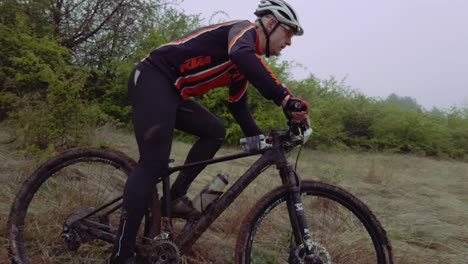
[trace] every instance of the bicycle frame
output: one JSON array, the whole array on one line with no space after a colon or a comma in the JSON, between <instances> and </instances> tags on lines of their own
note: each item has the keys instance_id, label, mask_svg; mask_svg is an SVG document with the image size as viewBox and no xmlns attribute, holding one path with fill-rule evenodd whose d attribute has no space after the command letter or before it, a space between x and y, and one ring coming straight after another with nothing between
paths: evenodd
<instances>
[{"instance_id":1,"label":"bicycle frame","mask_svg":"<svg viewBox=\"0 0 468 264\"><path fill-rule=\"evenodd\" d=\"M183 232L179 237L177 237L175 242L180 246L182 253L190 247L206 230L219 216L243 191L262 171L274 163L274 158L280 155L275 155L273 150L269 150L264 152L262 156L227 190L219 198L212 202L208 208L203 212L201 217L193 223L189 223L191 228L186 228L187 232ZM221 158L195 164L189 164L182 166L173 168L172 172L198 165L205 164L212 164L260 154L258 153L251 154L244 153L241 154L223 157Z\"/></svg>"},{"instance_id":2,"label":"bicycle frame","mask_svg":"<svg viewBox=\"0 0 468 264\"><path fill-rule=\"evenodd\" d=\"M227 190L217 199L211 203L209 207L203 212L200 218L194 221L188 221L184 230L175 240L182 254L186 253L197 240L208 228L231 204L245 189L254 180L266 169L272 165L276 165L283 185L288 185L290 192L290 196L287 202L288 211L295 240L296 245L307 244L310 242L310 237L305 219L300 196L300 180L292 165L288 163L286 156L286 150L282 147L281 138L287 135L287 131L281 130L272 132L273 142L272 147L249 152L245 152L182 165L174 167L169 167L167 175L161 178L158 182L163 182L163 195L169 199L165 199L166 216L168 216L169 224L172 232L172 222L169 203L170 203L170 174L188 168L201 165L208 165L262 154L258 160L248 168L246 172ZM152 235L156 234L154 228L161 224L161 211L154 208L161 208L157 195L155 194L153 204L158 205L152 209L158 213L151 224L149 232ZM96 237L108 241L113 241L112 234L98 230L94 230L88 226L80 224L80 227L91 233ZM119 201L123 197L120 197L81 218L85 219L90 216ZM311 247L305 247L308 256L313 254ZM106 215L113 212L121 206L121 204L113 207Z\"/></svg>"},{"instance_id":3,"label":"bicycle frame","mask_svg":"<svg viewBox=\"0 0 468 264\"><path fill-rule=\"evenodd\" d=\"M241 177L203 212L201 217L195 221L187 223L190 228L183 228L187 231L181 233L175 240L179 247L183 255L208 228L231 204L244 191L246 187L271 165L275 164L279 172L283 185L288 184L291 192L290 201L288 201L288 210L294 234L296 245L302 244L304 239L310 239L303 214L303 209L295 206L301 204L300 197L300 179L293 169L292 165L288 163L285 151L280 145L279 138L284 131L272 132L273 139L277 141L272 143L274 147L260 150L253 152L245 152L237 154L225 156L204 161L192 163L170 168L167 178L162 178L164 195L169 195L169 175L177 171L200 165L208 165L256 155L263 154L255 163L251 165ZM165 208L170 208L167 199Z\"/></svg>"}]
</instances>

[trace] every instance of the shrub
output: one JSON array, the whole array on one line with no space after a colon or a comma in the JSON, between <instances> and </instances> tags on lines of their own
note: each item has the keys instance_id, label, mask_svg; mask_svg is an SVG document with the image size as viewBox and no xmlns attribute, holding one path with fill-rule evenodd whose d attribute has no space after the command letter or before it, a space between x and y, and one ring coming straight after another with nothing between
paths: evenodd
<instances>
[{"instance_id":1,"label":"shrub","mask_svg":"<svg viewBox=\"0 0 468 264\"><path fill-rule=\"evenodd\" d=\"M8 122L13 127L16 129L17 143L19 147L28 151L32 151L43 150L52 147L68 147L86 144L90 136L94 131L97 119L96 120L98 110L81 99L80 94L82 90L86 75L79 71L73 72L63 72L56 75L51 75L49 81L49 86L45 97L38 93L32 94L22 98L20 102L20 106L16 112L12 113ZM70 68L64 71L73 70Z\"/></svg>"}]
</instances>

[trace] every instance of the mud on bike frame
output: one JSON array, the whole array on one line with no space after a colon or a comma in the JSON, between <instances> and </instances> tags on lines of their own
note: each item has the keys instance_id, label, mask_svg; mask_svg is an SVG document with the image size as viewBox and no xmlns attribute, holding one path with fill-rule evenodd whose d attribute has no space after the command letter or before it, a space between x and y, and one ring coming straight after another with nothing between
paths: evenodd
<instances>
[{"instance_id":1,"label":"mud on bike frame","mask_svg":"<svg viewBox=\"0 0 468 264\"><path fill-rule=\"evenodd\" d=\"M291 140L293 133L291 130L275 130L270 133L271 139L271 146L264 148L254 148L240 153L182 165L168 168L168 174L158 179L157 183L163 182L163 195L169 199L163 199L165 204L163 215L167 216L169 229L172 233L172 221L170 209L170 175L183 169L201 165L209 165L256 155L262 154L258 160L250 166L244 174L227 190L207 208L197 220L189 220L180 235L174 238L174 241L178 246L183 256L197 240L217 218L220 214L226 210L229 206L245 189L258 176L265 170L272 165L276 165L283 185L288 186L290 195L287 204L288 212L296 245L307 244L311 242L301 203L300 187L301 181L298 174L294 171L293 167L287 160L286 153L302 142ZM152 211L157 212L146 220L152 222L144 226L150 228L150 230L145 230L145 234L150 234L148 238L151 239L157 235L160 230L161 218L161 206L157 194L153 196L152 207ZM87 227L82 226L95 237L110 242L114 241L114 235ZM81 218L85 219L114 204L122 200L122 195ZM116 205L105 214L105 216L110 214L119 209L122 205L121 203ZM305 247L307 256L314 254L309 247ZM142 244L137 243L137 248Z\"/></svg>"}]
</instances>

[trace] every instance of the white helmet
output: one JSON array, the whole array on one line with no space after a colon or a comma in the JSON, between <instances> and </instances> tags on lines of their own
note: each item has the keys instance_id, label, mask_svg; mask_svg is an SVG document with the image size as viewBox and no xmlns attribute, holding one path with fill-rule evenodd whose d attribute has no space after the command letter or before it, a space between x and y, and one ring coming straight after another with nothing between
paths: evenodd
<instances>
[{"instance_id":1,"label":"white helmet","mask_svg":"<svg viewBox=\"0 0 468 264\"><path fill-rule=\"evenodd\" d=\"M258 17L264 16L268 14L273 14L277 20L281 23L285 24L292 28L297 36L303 35L304 31L300 25L299 20L293 8L283 0L261 0L254 14Z\"/></svg>"}]
</instances>

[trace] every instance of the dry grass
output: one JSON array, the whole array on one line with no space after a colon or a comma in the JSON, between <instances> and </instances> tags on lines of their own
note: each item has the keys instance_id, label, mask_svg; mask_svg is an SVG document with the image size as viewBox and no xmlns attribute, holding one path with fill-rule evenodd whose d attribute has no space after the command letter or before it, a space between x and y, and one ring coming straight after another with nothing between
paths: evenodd
<instances>
[{"instance_id":1,"label":"dry grass","mask_svg":"<svg viewBox=\"0 0 468 264\"><path fill-rule=\"evenodd\" d=\"M439 161L418 157L395 155L369 154L336 154L316 153L315 157L311 159L312 164L309 170L315 170L316 175L323 180L328 181L321 171L329 171L327 167L340 168L340 172L331 178L338 179L338 184L357 196L367 204L378 217L386 229L392 241L396 258L396 263L468 263L468 196L468 164L448 161ZM301 171L309 171L305 165Z\"/></svg>"},{"instance_id":2,"label":"dry grass","mask_svg":"<svg viewBox=\"0 0 468 264\"><path fill-rule=\"evenodd\" d=\"M320 180L341 186L365 202L375 213L387 231L393 245L396 262L400 264L415 263L468 263L468 163L440 161L420 157L382 154L330 153L303 150L298 168L302 178ZM257 179L216 221L194 246L190 256L183 260L187 263L232 263L235 241L241 219L254 204L257 199L280 183L275 170L271 167ZM15 156L10 145L0 144L0 233L0 263L7 263L5 231L6 221L13 198L21 183L34 169L37 164L27 159ZM231 176L231 183L235 181L256 158L246 158L226 163L209 166L192 185L189 196L194 197L217 172L228 172ZM137 158L137 149L133 136L123 133L118 133L112 128L106 127L98 130L94 145L105 144L123 151L133 157ZM189 148L188 144L176 142L173 147L172 156L178 165L182 163ZM217 156L235 152L235 149L222 149ZM291 155L291 161L296 156Z\"/></svg>"}]
</instances>

